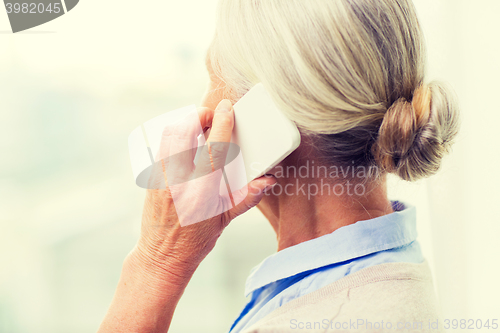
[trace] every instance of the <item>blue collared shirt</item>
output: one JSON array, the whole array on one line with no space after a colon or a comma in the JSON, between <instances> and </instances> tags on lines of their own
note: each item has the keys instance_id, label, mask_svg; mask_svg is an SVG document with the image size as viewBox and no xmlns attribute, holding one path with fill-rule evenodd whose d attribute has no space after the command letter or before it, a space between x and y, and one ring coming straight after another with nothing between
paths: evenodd
<instances>
[{"instance_id":1,"label":"blue collared shirt","mask_svg":"<svg viewBox=\"0 0 500 333\"><path fill-rule=\"evenodd\" d=\"M288 302L319 289L348 275L364 268L385 263L398 262L421 263L424 259L417 238L416 225L416 211L414 207L398 201L392 201L393 213L373 219L361 221L340 228L329 234L287 248L268 257L252 270L246 282L245 293L248 301L243 310L230 329L230 333L237 333L249 327L276 309Z\"/></svg>"}]
</instances>

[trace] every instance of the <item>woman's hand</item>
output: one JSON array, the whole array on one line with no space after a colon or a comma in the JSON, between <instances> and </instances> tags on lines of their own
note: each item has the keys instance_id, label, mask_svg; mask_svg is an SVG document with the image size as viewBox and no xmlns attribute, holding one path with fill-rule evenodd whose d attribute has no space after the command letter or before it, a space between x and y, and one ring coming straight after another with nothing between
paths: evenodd
<instances>
[{"instance_id":1,"label":"woman's hand","mask_svg":"<svg viewBox=\"0 0 500 333\"><path fill-rule=\"evenodd\" d=\"M180 131L182 135L191 134L187 137L180 140L178 136L172 139L164 136L162 145L168 145L160 149L167 152L165 156L172 155L172 149L185 155L181 163L178 158L170 161L166 173L167 182L181 174L183 182L165 190L148 190L142 220L141 237L133 255L153 269L152 274L174 275L182 279L188 278L200 263L213 248L218 238L230 221L259 203L263 196L266 188L276 184L273 178L262 177L250 183L248 187L240 190L232 195L236 197L241 196L240 203L230 209L231 203L228 197L219 196L219 185L234 124L234 111L229 100L222 100L214 111L204 108L198 110L199 123L184 128L182 123L175 129L168 131L168 136L176 136L175 131ZM193 163L194 154L187 154L192 148L197 136L196 127L203 129L210 127L211 131L207 141L211 154L204 162L203 154L195 167ZM178 217L182 214L185 220L194 215L216 215L206 220L183 227ZM176 147L167 147L175 143ZM248 194L243 199L242 194Z\"/></svg>"},{"instance_id":2,"label":"woman's hand","mask_svg":"<svg viewBox=\"0 0 500 333\"><path fill-rule=\"evenodd\" d=\"M141 235L137 245L125 261L120 282L111 306L105 319L100 328L100 332L118 331L123 332L167 332L175 307L192 275L200 263L213 248L219 236L232 219L258 204L267 189L277 183L274 178L262 177L251 182L248 187L234 193L235 197L244 195L233 208L227 198L219 196L219 186L221 174L220 165L224 166L227 149L216 149L216 147L229 147L225 143L229 143L234 124L234 111L229 100L222 100L214 111L204 108L200 109L198 114L202 129L212 128L207 140L210 153L205 162L201 160L195 167L191 156L183 156L182 165L172 160L167 165L163 164L163 173L168 184L178 173L186 180L194 179L194 187L192 181L181 182L165 189L151 189L147 191L142 220ZM198 134L183 130L185 143L164 137L162 141L162 149L169 156L173 149L179 151L180 145L188 144L180 150L188 149ZM211 216L207 220L182 227L179 215L199 214L200 210ZM208 164L212 172L205 172ZM166 130L167 137L173 133ZM200 177L200 172L206 176Z\"/></svg>"}]
</instances>

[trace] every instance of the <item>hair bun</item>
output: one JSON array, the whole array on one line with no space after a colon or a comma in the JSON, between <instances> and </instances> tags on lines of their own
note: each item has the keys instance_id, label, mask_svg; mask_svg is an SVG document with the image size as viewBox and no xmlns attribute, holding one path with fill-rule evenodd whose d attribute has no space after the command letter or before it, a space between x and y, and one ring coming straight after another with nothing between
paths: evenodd
<instances>
[{"instance_id":1,"label":"hair bun","mask_svg":"<svg viewBox=\"0 0 500 333\"><path fill-rule=\"evenodd\" d=\"M380 167L387 172L396 174L401 178L408 181L414 181L434 174L439 170L442 158L450 149L452 142L458 131L458 109L454 98L447 88L438 83L431 83L428 87L424 85L415 90L411 103L403 98L396 101L386 112L378 133L378 138L372 150L375 159Z\"/></svg>"}]
</instances>

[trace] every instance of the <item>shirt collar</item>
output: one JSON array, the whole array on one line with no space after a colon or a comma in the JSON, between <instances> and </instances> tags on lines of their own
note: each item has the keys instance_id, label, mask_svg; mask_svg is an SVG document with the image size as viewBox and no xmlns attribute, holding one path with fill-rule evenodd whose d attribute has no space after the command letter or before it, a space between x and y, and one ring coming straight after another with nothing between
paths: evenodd
<instances>
[{"instance_id":1,"label":"shirt collar","mask_svg":"<svg viewBox=\"0 0 500 333\"><path fill-rule=\"evenodd\" d=\"M392 201L393 213L372 219L360 221L350 225L342 227L329 234L289 247L266 258L257 266L253 268L246 282L245 295L247 296L254 291L273 282L293 276L304 272L353 259L377 252L399 247L413 242L417 238L416 223L416 208L400 201Z\"/></svg>"}]
</instances>

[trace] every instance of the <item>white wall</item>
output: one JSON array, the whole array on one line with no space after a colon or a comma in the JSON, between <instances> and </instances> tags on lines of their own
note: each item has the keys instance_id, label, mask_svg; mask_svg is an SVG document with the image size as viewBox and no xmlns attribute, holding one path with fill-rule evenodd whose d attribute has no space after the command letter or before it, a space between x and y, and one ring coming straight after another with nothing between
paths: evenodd
<instances>
[{"instance_id":1,"label":"white wall","mask_svg":"<svg viewBox=\"0 0 500 333\"><path fill-rule=\"evenodd\" d=\"M494 319L500 311L500 288L498 284L500 244L497 239L500 232L500 219L496 213L498 202L500 151L497 144L499 135L500 107L498 103L500 70L499 56L500 50L500 22L498 18L500 2L493 0L468 1L464 0L443 1L424 0L416 2L420 11L429 46L429 77L447 80L454 86L462 107L462 129L452 155L446 160L441 173L428 181L435 271L445 318L472 319Z\"/></svg>"}]
</instances>

